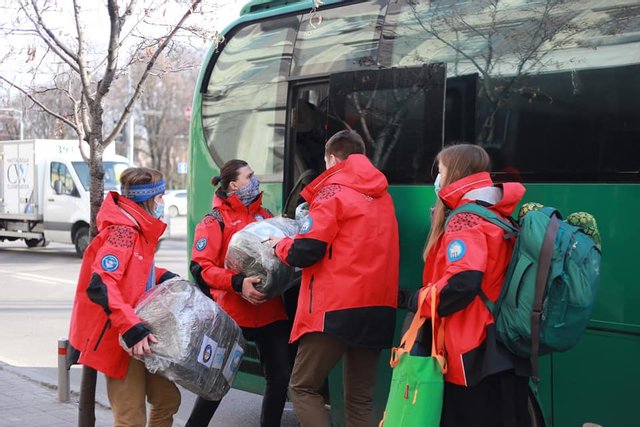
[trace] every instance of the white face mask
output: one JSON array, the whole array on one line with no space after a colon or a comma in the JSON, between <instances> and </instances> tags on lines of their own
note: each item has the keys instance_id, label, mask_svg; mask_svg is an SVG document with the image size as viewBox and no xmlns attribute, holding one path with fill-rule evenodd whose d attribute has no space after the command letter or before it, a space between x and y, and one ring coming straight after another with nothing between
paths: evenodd
<instances>
[{"instance_id":1,"label":"white face mask","mask_svg":"<svg viewBox=\"0 0 640 427\"><path fill-rule=\"evenodd\" d=\"M434 190L436 194L437 195L438 195L440 190L441 190L441 175L439 172L434 182Z\"/></svg>"}]
</instances>

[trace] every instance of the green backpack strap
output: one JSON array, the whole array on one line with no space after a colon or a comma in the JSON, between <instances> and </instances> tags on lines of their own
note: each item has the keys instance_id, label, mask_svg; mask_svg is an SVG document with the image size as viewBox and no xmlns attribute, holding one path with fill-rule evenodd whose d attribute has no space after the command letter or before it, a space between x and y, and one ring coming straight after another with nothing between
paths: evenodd
<instances>
[{"instance_id":1,"label":"green backpack strap","mask_svg":"<svg viewBox=\"0 0 640 427\"><path fill-rule=\"evenodd\" d=\"M518 229L516 225L503 218L491 210L477 203L467 203L451 211L446 220L445 225L445 229L452 218L459 213L469 213L474 214L482 218L503 229L505 239L509 239L516 236L518 232ZM494 317L496 314L496 304L488 298L484 292L480 288L479 296Z\"/></svg>"}]
</instances>

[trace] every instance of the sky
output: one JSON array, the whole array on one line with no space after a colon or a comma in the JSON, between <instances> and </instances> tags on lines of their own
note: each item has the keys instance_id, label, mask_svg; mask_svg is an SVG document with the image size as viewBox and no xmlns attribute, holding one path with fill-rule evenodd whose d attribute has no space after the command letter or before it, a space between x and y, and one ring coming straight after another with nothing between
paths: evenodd
<instances>
[{"instance_id":1,"label":"sky","mask_svg":"<svg viewBox=\"0 0 640 427\"><path fill-rule=\"evenodd\" d=\"M28 23L15 24L18 16L18 0L0 0L0 25L4 28L11 26L17 29L17 35L4 37L5 42L0 45L0 75L9 76L15 81L28 84L33 77L32 69L40 60L46 49L37 38L23 33ZM238 16L241 8L248 0L203 0L203 9L211 12L205 15L193 14L186 24L208 29L212 38L214 30L221 31ZM106 12L106 0L82 0L78 2L82 10L82 20L84 24L87 44L97 46L97 50L105 51L108 38L108 16ZM154 15L152 19L155 25L145 27L145 35L164 34L167 30L166 25L174 24L184 12L186 0L139 0L140 4L153 4ZM59 37L72 43L76 38L75 22L72 13L72 0L49 0L55 10L45 15L45 22ZM189 41L193 46L206 48L212 43L193 39ZM130 44L136 41L136 37L127 37ZM55 69L50 68L50 72L55 74ZM39 74L43 75L42 67ZM5 95L0 92L0 97Z\"/></svg>"}]
</instances>

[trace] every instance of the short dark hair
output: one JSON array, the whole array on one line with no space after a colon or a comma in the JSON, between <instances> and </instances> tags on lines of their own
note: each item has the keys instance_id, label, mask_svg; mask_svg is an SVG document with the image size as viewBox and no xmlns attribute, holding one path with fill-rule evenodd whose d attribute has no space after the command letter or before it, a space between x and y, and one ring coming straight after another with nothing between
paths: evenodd
<instances>
[{"instance_id":1,"label":"short dark hair","mask_svg":"<svg viewBox=\"0 0 640 427\"><path fill-rule=\"evenodd\" d=\"M325 154L327 155L332 154L341 160L345 160L350 154L365 154L366 152L364 141L360 135L355 130L343 130L334 134L327 142L325 146Z\"/></svg>"}]
</instances>

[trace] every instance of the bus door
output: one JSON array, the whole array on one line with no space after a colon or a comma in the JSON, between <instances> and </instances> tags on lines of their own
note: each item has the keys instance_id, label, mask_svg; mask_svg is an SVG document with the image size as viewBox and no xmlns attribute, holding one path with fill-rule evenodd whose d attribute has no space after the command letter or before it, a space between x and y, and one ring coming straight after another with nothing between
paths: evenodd
<instances>
[{"instance_id":1,"label":"bus door","mask_svg":"<svg viewBox=\"0 0 640 427\"><path fill-rule=\"evenodd\" d=\"M284 185L285 195L284 211L289 217L293 217L295 208L299 203L298 194L303 187L309 183L325 169L324 160L324 144L327 138L326 129L329 89L329 79L323 79L310 82L298 83L293 83L291 87L289 101L290 108L287 116L289 133L285 161Z\"/></svg>"},{"instance_id":2,"label":"bus door","mask_svg":"<svg viewBox=\"0 0 640 427\"><path fill-rule=\"evenodd\" d=\"M327 79L303 82L291 82L289 94L288 135L284 180L285 210L291 215L296 208L298 191L324 170L324 143L336 132L346 129L356 130L364 139L368 156L377 168L385 173L391 184L411 184L433 182L430 172L433 159L442 146L446 82L446 64L436 63L419 67L356 71L331 74Z\"/></svg>"},{"instance_id":3,"label":"bus door","mask_svg":"<svg viewBox=\"0 0 640 427\"><path fill-rule=\"evenodd\" d=\"M446 80L446 68L444 64L429 64L419 67L333 73L323 80L290 82L289 90L288 135L286 146L284 181L285 196L290 195L284 209L292 216L299 201L298 191L313 178L324 171L324 143L336 132L346 129L356 130L364 140L368 157L387 177L395 204L399 227L401 260L400 265L400 284L414 288L420 286L423 266L421 256L428 229L429 208L435 202L435 194L427 185L433 182L431 170L434 158L443 145ZM388 367L388 352L384 352L380 359L375 396L376 414L381 417L386 402L391 373ZM343 398L341 371L340 364L331 372L328 383L329 401L341 402ZM345 425L342 405L330 405L335 425ZM406 311L398 310L398 316L403 317ZM396 323L398 330L402 321L401 317Z\"/></svg>"}]
</instances>

